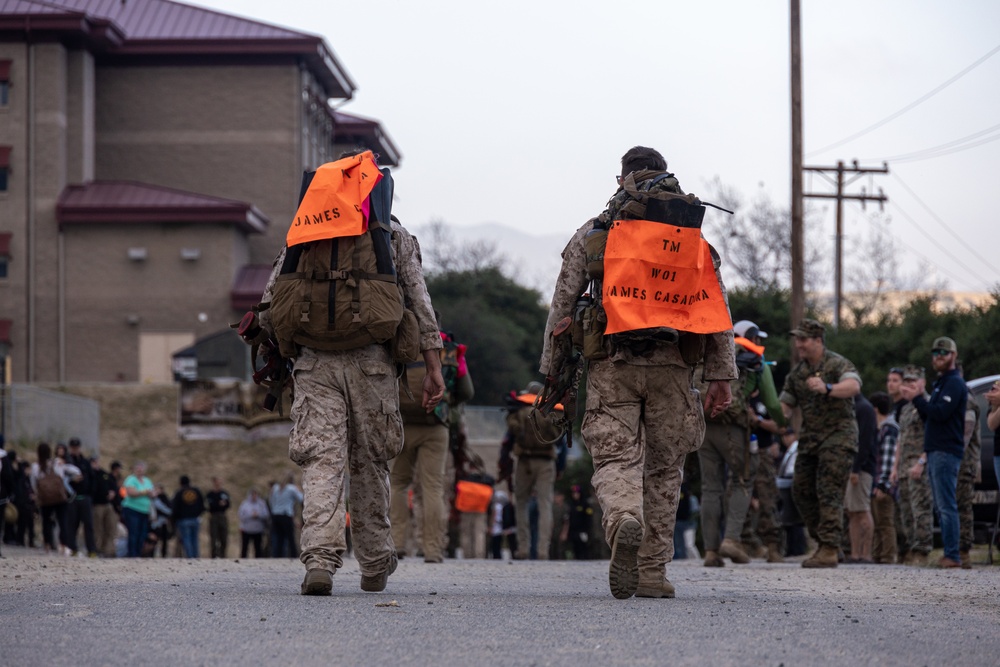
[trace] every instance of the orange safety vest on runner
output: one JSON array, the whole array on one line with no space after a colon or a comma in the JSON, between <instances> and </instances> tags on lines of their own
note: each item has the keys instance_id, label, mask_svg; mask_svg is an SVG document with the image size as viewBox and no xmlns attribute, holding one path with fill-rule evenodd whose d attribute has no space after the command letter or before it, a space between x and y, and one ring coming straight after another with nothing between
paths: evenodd
<instances>
[{"instance_id":1,"label":"orange safety vest on runner","mask_svg":"<svg viewBox=\"0 0 1000 667\"><path fill-rule=\"evenodd\" d=\"M290 247L315 240L357 236L367 231L370 203L369 194L382 177L371 150L322 165L316 171L306 193L302 199L286 236L286 244Z\"/></svg>"},{"instance_id":2,"label":"orange safety vest on runner","mask_svg":"<svg viewBox=\"0 0 1000 667\"><path fill-rule=\"evenodd\" d=\"M644 220L620 220L614 222L609 230L604 257L604 272L602 304L607 316L606 334L660 327L666 327L686 332L706 334L732 330L732 322L713 264L710 247L698 228L688 228Z\"/></svg>"}]
</instances>

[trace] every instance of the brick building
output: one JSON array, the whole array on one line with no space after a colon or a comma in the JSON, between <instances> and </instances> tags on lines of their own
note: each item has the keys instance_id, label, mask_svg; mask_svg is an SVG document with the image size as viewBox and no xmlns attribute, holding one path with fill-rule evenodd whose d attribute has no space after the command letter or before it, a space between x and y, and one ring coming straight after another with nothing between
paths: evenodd
<instances>
[{"instance_id":1,"label":"brick building","mask_svg":"<svg viewBox=\"0 0 1000 667\"><path fill-rule=\"evenodd\" d=\"M163 0L0 0L0 346L8 349L13 382L171 381L171 354L223 331L256 301L295 210L302 171L333 159L343 147L362 145L378 153L383 166L396 166L400 154L378 122L332 110L330 100L349 100L356 86L323 38L201 8Z\"/></svg>"}]
</instances>

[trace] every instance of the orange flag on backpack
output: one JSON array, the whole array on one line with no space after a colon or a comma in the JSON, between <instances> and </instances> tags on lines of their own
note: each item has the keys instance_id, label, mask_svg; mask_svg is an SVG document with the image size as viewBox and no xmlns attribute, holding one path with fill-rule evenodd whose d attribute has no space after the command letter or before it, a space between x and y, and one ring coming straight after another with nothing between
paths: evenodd
<instances>
[{"instance_id":1,"label":"orange flag on backpack","mask_svg":"<svg viewBox=\"0 0 1000 667\"><path fill-rule=\"evenodd\" d=\"M641 220L615 221L609 231L604 258L603 306L607 315L606 334L658 327L667 327L694 333L713 333L730 330L732 326L728 308L715 272L709 245L701 236L700 229L679 227L663 223Z\"/></svg>"},{"instance_id":2,"label":"orange flag on backpack","mask_svg":"<svg viewBox=\"0 0 1000 667\"><path fill-rule=\"evenodd\" d=\"M366 151L360 154L322 165L317 169L286 236L286 243L289 247L311 241L341 237L358 236L366 231L369 212L369 194L382 177L371 151Z\"/></svg>"}]
</instances>

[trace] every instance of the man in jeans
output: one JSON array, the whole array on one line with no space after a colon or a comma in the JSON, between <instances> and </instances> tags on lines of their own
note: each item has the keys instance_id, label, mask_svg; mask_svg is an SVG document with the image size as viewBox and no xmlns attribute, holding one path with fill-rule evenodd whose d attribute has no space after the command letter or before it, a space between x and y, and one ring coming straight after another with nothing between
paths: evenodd
<instances>
[{"instance_id":1,"label":"man in jeans","mask_svg":"<svg viewBox=\"0 0 1000 667\"><path fill-rule=\"evenodd\" d=\"M186 558L199 558L199 548L200 516L205 510L204 498L201 491L196 487L192 486L188 475L181 475L180 480L181 487L175 494L172 504L172 515Z\"/></svg>"},{"instance_id":2,"label":"man in jeans","mask_svg":"<svg viewBox=\"0 0 1000 667\"><path fill-rule=\"evenodd\" d=\"M904 384L903 397L910 399L925 423L924 453L915 467L926 468L929 474L934 499L940 521L944 555L938 562L938 566L944 568L960 568L959 535L959 521L956 494L959 470L964 452L965 416L969 390L956 367L958 345L949 337L938 337L932 345L932 365L939 375L933 386L929 401Z\"/></svg>"}]
</instances>

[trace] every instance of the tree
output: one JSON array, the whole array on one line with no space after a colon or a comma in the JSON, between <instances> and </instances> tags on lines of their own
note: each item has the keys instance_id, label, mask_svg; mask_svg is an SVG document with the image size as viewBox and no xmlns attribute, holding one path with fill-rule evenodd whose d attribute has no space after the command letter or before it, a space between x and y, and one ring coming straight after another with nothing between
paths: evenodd
<instances>
[{"instance_id":1,"label":"tree","mask_svg":"<svg viewBox=\"0 0 1000 667\"><path fill-rule=\"evenodd\" d=\"M433 273L426 280L434 307L440 312L442 328L454 334L457 341L468 346L468 362L476 392L475 403L483 405L502 405L504 395L540 378L538 368L548 310L542 306L540 292L519 285L494 266L460 271L444 271Z\"/></svg>"}]
</instances>

